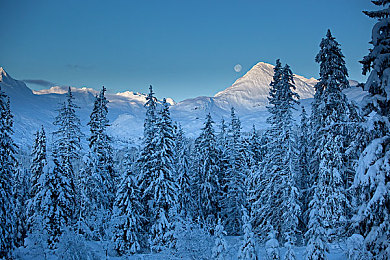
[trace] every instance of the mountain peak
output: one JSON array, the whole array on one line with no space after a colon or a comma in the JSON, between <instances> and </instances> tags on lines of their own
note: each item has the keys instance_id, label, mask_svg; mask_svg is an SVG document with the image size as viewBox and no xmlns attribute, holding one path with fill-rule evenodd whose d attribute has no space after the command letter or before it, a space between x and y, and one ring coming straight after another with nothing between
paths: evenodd
<instances>
[{"instance_id":1,"label":"mountain peak","mask_svg":"<svg viewBox=\"0 0 390 260\"><path fill-rule=\"evenodd\" d=\"M259 62L251 68L245 75L235 81L232 86L229 87L224 90L219 92L214 96L215 102L226 109L229 109L232 105L238 110L250 110L258 108L264 109L267 104L268 106L268 97L271 83L274 72L274 66L264 62ZM311 98L314 93L314 86L316 82L311 79L307 79L301 76L294 74L294 80L297 88L296 91L300 96L302 98Z\"/></svg>"},{"instance_id":2,"label":"mountain peak","mask_svg":"<svg viewBox=\"0 0 390 260\"><path fill-rule=\"evenodd\" d=\"M6 79L8 76L7 72L5 71L3 67L0 67L0 80L1 82L5 80L3 79Z\"/></svg>"}]
</instances>

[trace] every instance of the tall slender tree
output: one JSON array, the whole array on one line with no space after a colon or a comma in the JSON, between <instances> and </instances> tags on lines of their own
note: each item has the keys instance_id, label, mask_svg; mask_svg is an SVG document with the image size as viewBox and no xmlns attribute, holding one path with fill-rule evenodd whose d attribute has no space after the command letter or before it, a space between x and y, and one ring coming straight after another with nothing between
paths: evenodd
<instances>
[{"instance_id":1,"label":"tall slender tree","mask_svg":"<svg viewBox=\"0 0 390 260\"><path fill-rule=\"evenodd\" d=\"M279 240L284 241L290 245L294 245L296 236L298 229L298 223L297 219L300 214L300 207L298 199L299 193L296 183L296 159L295 142L293 133L292 112L299 96L294 92L295 88L292 71L287 64L282 70L279 60L275 69L274 78L271 85L268 110L271 114L267 120L271 128L267 131L270 140L267 147L268 153L265 158L266 162L262 168L263 174L260 185L263 185L263 189L261 189L258 201L254 202L258 205L258 209L254 212L260 224L263 225L262 235L269 233L272 227L277 232Z\"/></svg>"},{"instance_id":2,"label":"tall slender tree","mask_svg":"<svg viewBox=\"0 0 390 260\"><path fill-rule=\"evenodd\" d=\"M42 202L43 181L45 177L45 168L47 164L46 134L44 129L42 125L41 130L38 130L35 136L35 140L31 154L32 157L30 171L31 171L30 178L30 186L28 206L28 225L31 226L37 218L37 215L40 215L40 206Z\"/></svg>"},{"instance_id":3,"label":"tall slender tree","mask_svg":"<svg viewBox=\"0 0 390 260\"><path fill-rule=\"evenodd\" d=\"M10 102L8 96L0 89L0 155L1 153L0 160L0 258L7 258L11 256L11 252L14 246L14 222L15 218L14 214L13 187L13 182L17 165L15 157L17 147L12 139L13 129L13 116L10 109Z\"/></svg>"},{"instance_id":4,"label":"tall slender tree","mask_svg":"<svg viewBox=\"0 0 390 260\"><path fill-rule=\"evenodd\" d=\"M178 190L174 172L174 154L175 146L173 132L173 125L170 117L169 106L164 98L161 110L156 126L156 133L154 142L155 146L154 154L152 156L154 163L151 169L151 184L145 189L145 194L149 194L152 199L150 207L151 217L151 238L150 236L151 249L155 251L159 251L165 247L171 248L175 247L176 239L174 235L175 221L171 213L176 211L177 196Z\"/></svg>"},{"instance_id":5,"label":"tall slender tree","mask_svg":"<svg viewBox=\"0 0 390 260\"><path fill-rule=\"evenodd\" d=\"M90 168L84 170L84 174L80 174L80 178L86 178L80 181L85 186L82 190L86 193L83 199L88 201L82 202L88 209L84 210L85 219L91 220L89 226L95 239L102 239L105 235L104 226L108 221L113 205L115 195L116 179L116 175L114 169L113 155L110 136L109 138L106 129L110 124L107 117L108 111L107 105L108 101L105 96L106 89L103 87L99 94L95 98L93 110L90 116L90 120L88 124L90 128L89 146L90 150L87 162L85 167Z\"/></svg>"},{"instance_id":6,"label":"tall slender tree","mask_svg":"<svg viewBox=\"0 0 390 260\"><path fill-rule=\"evenodd\" d=\"M197 176L195 176L198 205L199 214L202 221L203 221L209 225L213 225L216 221L217 217L220 212L220 205L219 200L221 196L220 175L220 169L218 160L219 156L218 151L216 148L216 137L213 126L213 121L210 114L208 114L200 135L196 140L196 147L197 159L196 171Z\"/></svg>"},{"instance_id":7,"label":"tall slender tree","mask_svg":"<svg viewBox=\"0 0 390 260\"><path fill-rule=\"evenodd\" d=\"M59 195L62 199L67 201L62 201L63 205L66 209L63 212L70 215L64 217L64 224L69 225L75 220L76 202L76 193L74 181L75 179L74 164L79 155L81 148L80 140L83 135L80 128L80 121L76 114L76 110L78 107L73 103L74 98L70 86L66 95L66 99L62 107L58 110L59 114L55 119L54 124L58 128L54 133L54 151L53 156L57 157L56 160L59 165L55 168L56 173L60 175L57 177L61 179L57 181L59 182L61 187L60 191L65 193Z\"/></svg>"},{"instance_id":8,"label":"tall slender tree","mask_svg":"<svg viewBox=\"0 0 390 260\"><path fill-rule=\"evenodd\" d=\"M119 255L130 253L133 254L141 250L142 246L145 246L145 236L142 229L142 223L144 219L143 214L143 207L140 201L140 192L137 186L136 176L132 172L129 164L127 169L123 174L121 182L118 190L116 196L113 213L114 233L113 240L115 245L115 249Z\"/></svg>"}]
</instances>

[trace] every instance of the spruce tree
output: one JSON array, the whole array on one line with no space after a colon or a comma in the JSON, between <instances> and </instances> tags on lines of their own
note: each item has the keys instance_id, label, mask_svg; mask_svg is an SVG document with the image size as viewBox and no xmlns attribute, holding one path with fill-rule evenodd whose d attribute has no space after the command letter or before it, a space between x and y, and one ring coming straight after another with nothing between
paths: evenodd
<instances>
[{"instance_id":1,"label":"spruce tree","mask_svg":"<svg viewBox=\"0 0 390 260\"><path fill-rule=\"evenodd\" d=\"M220 170L218 158L219 158L219 153L216 147L216 138L213 126L213 121L210 114L208 114L200 135L195 142L197 156L196 161L196 171L197 176L195 176L196 185L198 210L200 219L209 225L216 222L217 217L220 212L220 205L219 200L221 196L220 175Z\"/></svg>"},{"instance_id":2,"label":"spruce tree","mask_svg":"<svg viewBox=\"0 0 390 260\"><path fill-rule=\"evenodd\" d=\"M89 123L91 135L88 139L92 157L93 171L89 185L92 186L91 191L92 199L97 207L101 207L105 210L111 210L115 194L115 173L113 167L113 159L111 143L111 139L108 135L106 129L110 125L107 117L108 111L107 105L108 101L105 96L106 87L103 87L99 94L95 98L94 107L90 117L90 121Z\"/></svg>"},{"instance_id":3,"label":"spruce tree","mask_svg":"<svg viewBox=\"0 0 390 260\"><path fill-rule=\"evenodd\" d=\"M144 131L142 145L139 157L137 160L138 172L137 178L140 188L142 199L142 203L145 209L146 213L146 217L149 218L151 214L149 211L149 200L151 200L151 192L145 192L146 190L151 184L152 169L153 169L155 162L153 157L155 153L155 140L156 130L157 116L156 112L157 100L154 96L152 86L150 86L148 95L144 106L146 109L146 115L144 123ZM144 223L148 225L148 222Z\"/></svg>"},{"instance_id":4,"label":"spruce tree","mask_svg":"<svg viewBox=\"0 0 390 260\"><path fill-rule=\"evenodd\" d=\"M115 250L121 255L129 253L134 254L141 250L142 246L144 246L144 235L142 229L143 215L143 208L140 202L140 194L135 177L130 168L130 164L127 169L123 174L121 182L118 190L116 196L113 213L114 233L113 239Z\"/></svg>"},{"instance_id":5,"label":"spruce tree","mask_svg":"<svg viewBox=\"0 0 390 260\"><path fill-rule=\"evenodd\" d=\"M354 121L350 116L355 114L355 108L350 104L342 90L349 86L347 78L348 74L345 66L344 57L338 43L328 29L326 36L321 42L320 47L320 51L316 57L316 62L320 63L320 78L315 87L316 91L313 106L311 118L312 126L312 160L310 163L312 166L310 170L313 175L311 181L315 187L321 208L324 212L324 227L329 235L329 239L334 239L344 233L345 228L347 224L347 210L350 205L346 188L348 173L353 166L349 161L346 151L349 147L354 137L353 131L358 122ZM312 237L308 237L309 240L317 238ZM318 210L309 208L308 210Z\"/></svg>"},{"instance_id":6,"label":"spruce tree","mask_svg":"<svg viewBox=\"0 0 390 260\"><path fill-rule=\"evenodd\" d=\"M390 99L389 93L390 85L390 4L389 0L377 0L372 2L382 9L374 11L364 11L366 15L377 20L372 31L372 47L368 55L363 58L363 74L371 72L363 88L370 93L364 100L365 106L363 109L364 113L368 118L364 125L368 139L368 143L360 157L354 182L354 186L358 192L359 196L359 205L358 210L354 218L354 223L358 230L364 236L364 243L367 250L373 259L390 259L390 198L389 194L390 186L390 127L389 123Z\"/></svg>"},{"instance_id":7,"label":"spruce tree","mask_svg":"<svg viewBox=\"0 0 390 260\"><path fill-rule=\"evenodd\" d=\"M223 210L222 214L224 217L224 225L228 234L236 235L241 232L241 205L245 203L246 198L244 197L245 193L245 185L247 177L245 169L244 148L241 136L241 124L239 119L236 115L233 106L231 109L231 120L228 131L227 154L228 163L223 182L226 187L224 187Z\"/></svg>"},{"instance_id":8,"label":"spruce tree","mask_svg":"<svg viewBox=\"0 0 390 260\"><path fill-rule=\"evenodd\" d=\"M36 132L35 139L32 150L31 155L32 157L30 171L31 171L30 178L30 186L28 206L28 226L32 225L39 214L40 216L40 208L42 201L43 181L45 177L45 168L47 164L46 136L43 126Z\"/></svg>"},{"instance_id":9,"label":"spruce tree","mask_svg":"<svg viewBox=\"0 0 390 260\"><path fill-rule=\"evenodd\" d=\"M107 218L112 210L113 203L115 195L116 179L113 163L113 154L111 144L111 140L107 133L106 128L110 125L107 118L108 110L107 106L108 102L105 96L106 89L103 87L99 94L95 98L93 110L90 116L90 120L88 124L90 128L89 146L90 150L86 167L88 168L80 178L87 178L80 181L85 184L84 190L86 195L82 197L89 201L81 203L89 206L84 213L86 219L92 220L89 226L94 234L93 237L100 240L105 234L103 225L107 222Z\"/></svg>"},{"instance_id":10,"label":"spruce tree","mask_svg":"<svg viewBox=\"0 0 390 260\"><path fill-rule=\"evenodd\" d=\"M13 115L11 115L9 97L0 89L0 155L1 153L0 160L0 258L7 258L11 256L11 252L14 246L14 224L15 219L14 212L13 187L13 183L15 175L15 169L17 166L17 162L15 158L16 150L17 147L12 139L13 129L12 131L13 123Z\"/></svg>"},{"instance_id":11,"label":"spruce tree","mask_svg":"<svg viewBox=\"0 0 390 260\"><path fill-rule=\"evenodd\" d=\"M13 184L14 184L13 190L14 202L14 211L15 215L14 219L15 245L17 247L24 246L24 241L27 236L27 218L26 209L28 201L29 195L29 186L28 173L20 167L18 167L15 172L14 180Z\"/></svg>"},{"instance_id":12,"label":"spruce tree","mask_svg":"<svg viewBox=\"0 0 390 260\"><path fill-rule=\"evenodd\" d=\"M56 172L59 176L60 180L58 180L61 187L60 191L65 193L63 194L59 194L62 200L67 200L61 202L66 210L63 210L64 214L69 214L68 216L64 216L64 224L68 225L74 221L76 208L76 191L74 182L75 178L74 165L75 161L80 157L79 153L81 150L80 140L83 135L80 129L80 121L76 114L76 109L78 108L73 102L74 98L70 86L66 95L66 99L62 107L58 110L59 114L55 119L54 124L58 128L54 133L54 156L59 164L57 168L62 168Z\"/></svg>"},{"instance_id":13,"label":"spruce tree","mask_svg":"<svg viewBox=\"0 0 390 260\"><path fill-rule=\"evenodd\" d=\"M154 162L151 171L151 184L145 189L145 194L151 198L150 213L151 211L151 230L150 243L152 251L159 251L166 247L171 248L175 247L176 239L174 236L174 219L170 214L177 202L177 193L178 191L177 184L174 178L174 152L175 146L173 132L173 125L170 117L169 106L165 99L164 99L156 126L156 133L153 142L155 145L155 149L152 157Z\"/></svg>"},{"instance_id":14,"label":"spruce tree","mask_svg":"<svg viewBox=\"0 0 390 260\"><path fill-rule=\"evenodd\" d=\"M184 135L184 132L180 124L176 127L175 138L175 162L176 174L178 189L178 212L182 218L186 218L191 215L193 203L192 192L192 177L190 165L190 154L189 145Z\"/></svg>"},{"instance_id":15,"label":"spruce tree","mask_svg":"<svg viewBox=\"0 0 390 260\"><path fill-rule=\"evenodd\" d=\"M215 231L215 235L214 233L215 238L215 242L214 246L212 250L212 259L221 260L225 259L226 258L227 248L227 244L225 239L224 236L226 236L226 231L224 231L224 228L221 222L221 219L218 219L217 226L216 224Z\"/></svg>"},{"instance_id":16,"label":"spruce tree","mask_svg":"<svg viewBox=\"0 0 390 260\"><path fill-rule=\"evenodd\" d=\"M296 159L295 142L293 133L292 116L293 107L298 101L299 96L294 92L295 88L293 79L293 75L288 65L283 68L283 70L280 65L275 67L275 77L271 85L268 110L271 114L267 120L270 125L268 132L269 136L269 141L267 149L269 151L265 158L266 162L262 168L263 174L260 184L263 188L255 204L259 206L256 210L255 214L263 228L262 235L267 234L272 226L279 235L278 240L283 240L290 244L294 244L296 235L298 230L298 219L301 210L298 199L299 195L296 182L296 168L297 164Z\"/></svg>"},{"instance_id":17,"label":"spruce tree","mask_svg":"<svg viewBox=\"0 0 390 260\"><path fill-rule=\"evenodd\" d=\"M252 228L248 214L248 212L244 206L242 206L242 211L243 235L244 233L243 238L242 244L240 247L238 255L238 259L247 260L256 260L258 259L256 251L256 242L254 237L254 233L252 232Z\"/></svg>"}]
</instances>

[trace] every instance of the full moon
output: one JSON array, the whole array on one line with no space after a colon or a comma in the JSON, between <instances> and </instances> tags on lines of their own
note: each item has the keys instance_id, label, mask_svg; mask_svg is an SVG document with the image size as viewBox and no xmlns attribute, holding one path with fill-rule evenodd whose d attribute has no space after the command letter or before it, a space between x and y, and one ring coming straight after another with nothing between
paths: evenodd
<instances>
[{"instance_id":1,"label":"full moon","mask_svg":"<svg viewBox=\"0 0 390 260\"><path fill-rule=\"evenodd\" d=\"M242 70L242 66L239 64L238 64L234 66L234 70L237 72L240 72Z\"/></svg>"}]
</instances>

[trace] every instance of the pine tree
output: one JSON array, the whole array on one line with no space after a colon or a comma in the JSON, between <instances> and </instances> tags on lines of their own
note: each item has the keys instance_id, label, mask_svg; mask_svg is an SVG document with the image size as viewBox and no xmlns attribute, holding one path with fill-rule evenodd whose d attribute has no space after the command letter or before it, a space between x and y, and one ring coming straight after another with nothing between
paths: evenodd
<instances>
[{"instance_id":1,"label":"pine tree","mask_svg":"<svg viewBox=\"0 0 390 260\"><path fill-rule=\"evenodd\" d=\"M267 238L267 241L265 245L266 247L267 260L278 260L280 259L279 244L278 239L277 241L275 232L276 233L273 227L271 226L270 226Z\"/></svg>"},{"instance_id":2,"label":"pine tree","mask_svg":"<svg viewBox=\"0 0 390 260\"><path fill-rule=\"evenodd\" d=\"M115 173L113 167L113 157L112 153L111 140L106 131L106 129L109 125L108 118L107 119L108 109L107 107L108 101L105 96L106 89L103 87L98 96L96 96L93 110L90 116L90 121L88 124L90 127L89 148L90 146L94 166L90 185L93 187L90 195L94 194L100 197L91 198L99 208L99 206L107 210L111 210L115 194Z\"/></svg>"},{"instance_id":3,"label":"pine tree","mask_svg":"<svg viewBox=\"0 0 390 260\"><path fill-rule=\"evenodd\" d=\"M221 222L221 219L218 219L217 226L216 224L215 231L215 235L214 233L215 238L215 242L214 246L212 250L212 259L221 260L225 259L226 258L227 248L227 244L225 239L224 236L226 236L226 231L225 233L224 228Z\"/></svg>"},{"instance_id":4,"label":"pine tree","mask_svg":"<svg viewBox=\"0 0 390 260\"><path fill-rule=\"evenodd\" d=\"M355 108L350 104L342 90L349 86L347 78L348 74L345 66L344 57L337 42L328 29L326 37L321 42L320 46L321 50L316 57L316 62L320 63L320 77L319 82L315 85L316 90L311 119L312 125L312 130L313 160L310 164L314 166L310 170L313 175L312 182L315 182L319 193L327 193L327 196L320 196L317 198L326 200L320 202L323 207L325 220L324 221L324 227L332 240L342 234L347 224L347 209L350 205L346 188L348 177L348 173L353 166L346 155L346 151L350 145L354 137L354 129L358 122L354 122L351 116L356 114Z\"/></svg>"},{"instance_id":5,"label":"pine tree","mask_svg":"<svg viewBox=\"0 0 390 260\"><path fill-rule=\"evenodd\" d=\"M368 55L363 58L363 74L371 72L364 87L370 94L364 99L365 105L363 110L368 119L364 126L366 130L368 139L368 144L361 155L359 161L354 182L354 186L358 192L360 205L354 219L354 223L358 230L364 237L364 243L367 250L373 259L390 259L390 198L389 194L390 186L390 127L389 123L390 99L389 95L390 83L390 4L389 0L377 0L372 2L382 9L375 11L365 11L364 14L379 21L374 26L372 32L372 39L371 43L373 47Z\"/></svg>"},{"instance_id":6,"label":"pine tree","mask_svg":"<svg viewBox=\"0 0 390 260\"><path fill-rule=\"evenodd\" d=\"M236 235L241 232L241 205L245 203L246 198L244 196L245 194L244 187L247 177L245 169L244 149L241 134L241 124L239 119L236 115L233 106L231 109L231 120L228 131L227 153L228 159L228 166L224 176L225 192L223 202L223 208L224 224L225 228L229 234Z\"/></svg>"},{"instance_id":7,"label":"pine tree","mask_svg":"<svg viewBox=\"0 0 390 260\"><path fill-rule=\"evenodd\" d=\"M114 240L115 248L119 255L130 253L133 254L141 250L141 248L144 244L144 239L142 229L143 215L143 208L140 202L140 194L135 177L130 168L124 173L118 190L116 196L113 213L114 233L113 242Z\"/></svg>"},{"instance_id":8,"label":"pine tree","mask_svg":"<svg viewBox=\"0 0 390 260\"><path fill-rule=\"evenodd\" d=\"M323 202L324 200L323 196L328 196L328 194L315 184L314 193L309 205L310 211L308 227L308 230L305 235L308 240L306 248L306 260L323 260L327 259L326 254L329 252L327 235L324 222L326 218L325 213Z\"/></svg>"},{"instance_id":9,"label":"pine tree","mask_svg":"<svg viewBox=\"0 0 390 260\"><path fill-rule=\"evenodd\" d=\"M15 245L17 247L24 246L24 241L27 236L27 218L26 209L29 196L29 185L28 176L27 172L22 169L18 167L15 172L14 180L13 184L14 184L13 190L14 202L14 211L15 215L14 219Z\"/></svg>"},{"instance_id":10,"label":"pine tree","mask_svg":"<svg viewBox=\"0 0 390 260\"><path fill-rule=\"evenodd\" d=\"M219 156L218 150L216 148L216 138L213 126L213 121L210 114L208 114L200 135L195 142L197 156L196 161L197 175L195 178L198 204L199 216L201 220L208 224L215 223L217 218L218 213L220 213L220 205L219 200L221 196L220 175L220 169L218 160Z\"/></svg>"},{"instance_id":11,"label":"pine tree","mask_svg":"<svg viewBox=\"0 0 390 260\"><path fill-rule=\"evenodd\" d=\"M300 207L298 199L299 193L296 183L296 155L292 124L292 114L293 106L299 101L295 100L300 97L292 91L295 89L293 78L293 74L287 64L282 70L278 60L275 69L275 77L271 85L268 109L271 115L267 120L270 125L269 133L268 153L265 158L266 162L261 170L263 171L263 176L260 183L263 187L258 198L255 202L258 206L255 213L263 230L262 229L263 236L272 225L280 239L293 244L297 233L298 222L297 220L300 213Z\"/></svg>"},{"instance_id":12,"label":"pine tree","mask_svg":"<svg viewBox=\"0 0 390 260\"><path fill-rule=\"evenodd\" d=\"M238 259L247 260L256 260L258 259L256 251L256 247L254 235L248 214L247 210L243 205L242 208L242 214L243 232L244 234L242 244L239 250L238 257Z\"/></svg>"},{"instance_id":13,"label":"pine tree","mask_svg":"<svg viewBox=\"0 0 390 260\"><path fill-rule=\"evenodd\" d=\"M142 146L139 157L137 160L137 164L139 172L137 179L139 183L142 199L142 203L145 209L147 218L149 218L151 213L149 211L149 202L151 199L151 192L145 193L146 190L151 184L152 169L153 169L155 161L153 157L156 149L154 141L155 141L157 117L156 112L157 100L154 96L152 86L149 87L150 91L146 99L147 101L144 106L146 109L146 115L144 123L144 130ZM144 223L148 225L148 222Z\"/></svg>"},{"instance_id":14,"label":"pine tree","mask_svg":"<svg viewBox=\"0 0 390 260\"><path fill-rule=\"evenodd\" d=\"M31 154L32 157L30 171L31 171L30 180L30 186L28 206L28 226L33 225L37 216L40 215L40 206L42 202L42 190L44 189L42 181L45 178L44 173L47 162L46 153L47 155L46 146L46 134L42 125L41 130L38 130L35 136L35 140Z\"/></svg>"},{"instance_id":15,"label":"pine tree","mask_svg":"<svg viewBox=\"0 0 390 260\"><path fill-rule=\"evenodd\" d=\"M8 96L0 89L0 155L1 153L0 160L0 258L6 258L11 256L11 252L14 246L14 215L13 186L13 182L15 174L15 169L17 166L17 162L15 158L16 150L17 147L13 141L12 137L13 131L12 129L13 125L13 117L10 110L10 104Z\"/></svg>"},{"instance_id":16,"label":"pine tree","mask_svg":"<svg viewBox=\"0 0 390 260\"><path fill-rule=\"evenodd\" d=\"M193 205L193 200L191 194L192 182L191 178L192 176L191 172L189 159L190 155L189 144L185 138L183 128L178 124L175 136L175 154L176 160L175 160L177 180L178 190L178 212L181 217L185 218L191 215L191 208Z\"/></svg>"},{"instance_id":17,"label":"pine tree","mask_svg":"<svg viewBox=\"0 0 390 260\"><path fill-rule=\"evenodd\" d=\"M145 193L152 198L152 202L150 206L151 218L151 232L150 243L153 251L159 251L166 247L171 248L175 246L174 227L174 221L170 215L173 206L175 206L177 201L177 194L178 190L176 181L174 179L174 152L175 146L173 134L173 125L170 117L169 106L164 98L158 121L156 125L156 133L153 142L155 146L154 154L152 155L153 161L153 166L151 169L151 184L146 188Z\"/></svg>"},{"instance_id":18,"label":"pine tree","mask_svg":"<svg viewBox=\"0 0 390 260\"><path fill-rule=\"evenodd\" d=\"M86 193L84 199L89 200L83 204L88 204L87 214L86 218L93 219L93 227L91 227L95 239L101 239L104 235L104 228L100 224L104 224L112 209L115 194L116 178L114 170L112 149L111 144L111 140L106 131L106 128L110 125L107 118L108 110L107 105L108 101L105 96L106 89L103 87L99 94L95 98L93 110L90 116L90 120L88 124L90 128L90 137L88 138L90 151L87 165L85 166L91 168L86 170L90 172L79 177L86 178L86 180L81 181L86 185L84 189ZM102 221L96 221L96 219L101 219Z\"/></svg>"},{"instance_id":19,"label":"pine tree","mask_svg":"<svg viewBox=\"0 0 390 260\"><path fill-rule=\"evenodd\" d=\"M305 233L307 228L308 218L307 213L309 202L310 197L309 196L313 193L312 188L313 183L311 178L309 162L310 162L309 132L310 131L309 127L310 127L305 108L302 105L300 125L297 130L298 164L297 185L300 191L300 199L302 210L302 222L299 229Z\"/></svg>"},{"instance_id":20,"label":"pine tree","mask_svg":"<svg viewBox=\"0 0 390 260\"><path fill-rule=\"evenodd\" d=\"M65 178L65 174L61 165L56 156L54 156L53 159L48 168L49 173L45 174L46 177L43 181L44 188L42 191L41 213L44 221L44 228L47 232L48 236L47 244L50 249L56 249L64 227L68 226L72 222L73 204L68 203L74 199L68 197L73 195L70 192L67 178Z\"/></svg>"},{"instance_id":21,"label":"pine tree","mask_svg":"<svg viewBox=\"0 0 390 260\"><path fill-rule=\"evenodd\" d=\"M60 184L62 186L61 191L65 193L59 195L62 199L66 199L68 201L62 201L66 209L63 213L70 214L64 218L66 226L71 223L75 219L76 203L76 193L74 181L75 177L74 168L74 163L77 158L79 158L79 153L81 149L80 139L83 135L80 129L80 121L76 114L76 109L78 108L73 102L74 98L70 86L66 95L66 100L61 109L53 124L59 128L54 133L54 155L59 165L57 168L61 167L59 179L61 177Z\"/></svg>"}]
</instances>

